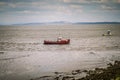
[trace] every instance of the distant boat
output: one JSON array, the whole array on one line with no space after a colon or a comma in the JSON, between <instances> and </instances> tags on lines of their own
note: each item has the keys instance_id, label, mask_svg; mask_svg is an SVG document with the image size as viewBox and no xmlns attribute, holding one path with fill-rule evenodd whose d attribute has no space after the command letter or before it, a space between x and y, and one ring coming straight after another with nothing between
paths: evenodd
<instances>
[{"instance_id":1,"label":"distant boat","mask_svg":"<svg viewBox=\"0 0 120 80\"><path fill-rule=\"evenodd\" d=\"M112 36L112 34L102 34L102 36Z\"/></svg>"},{"instance_id":2,"label":"distant boat","mask_svg":"<svg viewBox=\"0 0 120 80\"><path fill-rule=\"evenodd\" d=\"M69 44L70 43L70 39L60 39L62 40L52 41L48 40L44 40L44 44Z\"/></svg>"},{"instance_id":3,"label":"distant boat","mask_svg":"<svg viewBox=\"0 0 120 80\"><path fill-rule=\"evenodd\" d=\"M112 36L111 30L108 30L106 34L102 34L102 36Z\"/></svg>"}]
</instances>

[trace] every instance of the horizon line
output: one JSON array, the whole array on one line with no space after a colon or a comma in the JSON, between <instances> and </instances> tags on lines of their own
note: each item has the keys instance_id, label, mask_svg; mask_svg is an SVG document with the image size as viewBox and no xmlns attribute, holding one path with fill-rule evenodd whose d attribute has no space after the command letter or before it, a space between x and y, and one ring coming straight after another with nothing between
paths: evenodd
<instances>
[{"instance_id":1,"label":"horizon line","mask_svg":"<svg viewBox=\"0 0 120 80\"><path fill-rule=\"evenodd\" d=\"M35 24L106 24L104 23L108 24L106 23L111 24L109 23L114 24L120 24L120 22L118 21L105 21L101 22L103 21L99 22L101 21L97 22L77 22L63 21L54 21L52 22L31 22L23 23L19 23L5 24L0 24L1 25L28 25L32 24L30 25Z\"/></svg>"}]
</instances>

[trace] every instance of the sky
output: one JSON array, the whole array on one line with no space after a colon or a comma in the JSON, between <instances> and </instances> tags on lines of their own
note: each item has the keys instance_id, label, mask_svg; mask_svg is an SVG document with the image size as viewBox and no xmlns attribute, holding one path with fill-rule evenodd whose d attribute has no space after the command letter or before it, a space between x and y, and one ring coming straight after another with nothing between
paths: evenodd
<instances>
[{"instance_id":1,"label":"sky","mask_svg":"<svg viewBox=\"0 0 120 80\"><path fill-rule=\"evenodd\" d=\"M30 23L34 23L51 22L57 22L61 21L72 22L120 22L120 0L0 0L0 24L13 24Z\"/></svg>"}]
</instances>

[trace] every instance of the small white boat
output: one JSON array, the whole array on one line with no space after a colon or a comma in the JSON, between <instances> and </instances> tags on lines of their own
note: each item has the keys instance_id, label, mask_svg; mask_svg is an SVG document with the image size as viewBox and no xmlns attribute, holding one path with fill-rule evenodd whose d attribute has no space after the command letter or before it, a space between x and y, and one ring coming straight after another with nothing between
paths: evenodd
<instances>
[{"instance_id":1,"label":"small white boat","mask_svg":"<svg viewBox=\"0 0 120 80\"><path fill-rule=\"evenodd\" d=\"M102 36L112 36L111 31L109 29L106 34L102 34Z\"/></svg>"},{"instance_id":2,"label":"small white boat","mask_svg":"<svg viewBox=\"0 0 120 80\"><path fill-rule=\"evenodd\" d=\"M102 36L112 36L112 34L102 34Z\"/></svg>"}]
</instances>

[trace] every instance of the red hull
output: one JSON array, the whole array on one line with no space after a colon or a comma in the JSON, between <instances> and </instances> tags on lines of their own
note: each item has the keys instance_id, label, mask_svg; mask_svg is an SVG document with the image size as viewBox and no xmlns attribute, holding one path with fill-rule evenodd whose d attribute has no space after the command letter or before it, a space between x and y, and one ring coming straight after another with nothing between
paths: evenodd
<instances>
[{"instance_id":1,"label":"red hull","mask_svg":"<svg viewBox=\"0 0 120 80\"><path fill-rule=\"evenodd\" d=\"M67 40L56 41L52 41L44 40L44 44L69 44L70 43L70 39L65 39Z\"/></svg>"}]
</instances>

